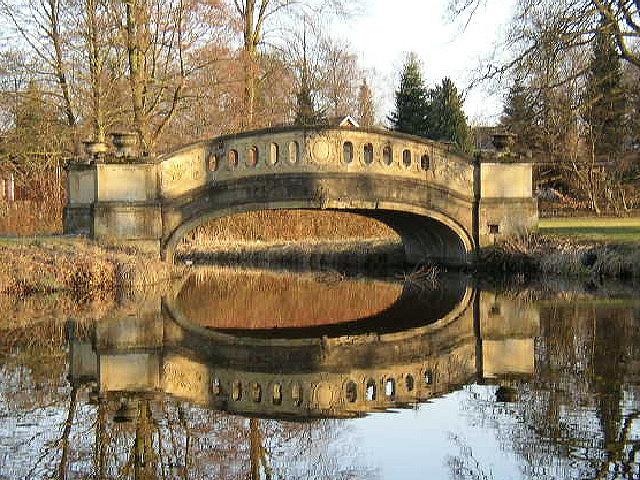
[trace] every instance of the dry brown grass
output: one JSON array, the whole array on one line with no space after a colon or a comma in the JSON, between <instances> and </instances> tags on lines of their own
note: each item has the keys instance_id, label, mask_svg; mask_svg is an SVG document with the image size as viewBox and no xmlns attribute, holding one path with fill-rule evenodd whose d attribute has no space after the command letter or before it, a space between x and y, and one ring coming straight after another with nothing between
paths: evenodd
<instances>
[{"instance_id":1,"label":"dry brown grass","mask_svg":"<svg viewBox=\"0 0 640 480\"><path fill-rule=\"evenodd\" d=\"M482 252L480 265L482 269L490 273L502 272L507 273L521 272L535 274L548 274L579 277L592 276L607 278L640 278L640 249L637 244L622 244L602 243L534 234L518 238L514 238Z\"/></svg>"},{"instance_id":2,"label":"dry brown grass","mask_svg":"<svg viewBox=\"0 0 640 480\"><path fill-rule=\"evenodd\" d=\"M12 202L0 201L0 234L23 235L48 234L54 234L61 233L63 228L62 223L62 214L63 206L61 202L57 201L48 202L25 200Z\"/></svg>"},{"instance_id":3,"label":"dry brown grass","mask_svg":"<svg viewBox=\"0 0 640 480\"><path fill-rule=\"evenodd\" d=\"M130 251L103 248L83 239L58 237L48 237L39 239L4 239L0 241L0 293L22 295L68 291L81 296L98 295L105 292L113 292L119 289L133 289L162 282L181 272L179 268L149 257Z\"/></svg>"},{"instance_id":4,"label":"dry brown grass","mask_svg":"<svg viewBox=\"0 0 640 480\"><path fill-rule=\"evenodd\" d=\"M200 243L209 244L213 241L220 242L249 241L290 242L306 240L322 241L327 240L349 240L377 238L382 239L398 238L397 234L390 228L378 221L347 212L324 211L288 210L265 211L247 212L214 220L194 231L187 241L196 245Z\"/></svg>"}]
</instances>

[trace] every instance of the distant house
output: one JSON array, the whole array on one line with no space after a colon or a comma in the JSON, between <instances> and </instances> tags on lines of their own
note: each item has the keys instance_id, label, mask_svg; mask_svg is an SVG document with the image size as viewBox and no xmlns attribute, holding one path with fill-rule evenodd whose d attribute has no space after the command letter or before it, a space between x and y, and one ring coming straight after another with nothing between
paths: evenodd
<instances>
[{"instance_id":1,"label":"distant house","mask_svg":"<svg viewBox=\"0 0 640 480\"><path fill-rule=\"evenodd\" d=\"M351 128L359 128L360 126L358 122L354 118L350 116L346 116L344 117L336 117L333 121L329 121L329 125L336 125L340 127Z\"/></svg>"}]
</instances>

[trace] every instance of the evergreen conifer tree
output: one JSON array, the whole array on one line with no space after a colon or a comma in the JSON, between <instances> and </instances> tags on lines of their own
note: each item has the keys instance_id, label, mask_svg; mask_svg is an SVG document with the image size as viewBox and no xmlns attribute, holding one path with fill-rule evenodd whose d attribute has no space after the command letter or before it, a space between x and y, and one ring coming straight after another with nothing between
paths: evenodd
<instances>
[{"instance_id":1,"label":"evergreen conifer tree","mask_svg":"<svg viewBox=\"0 0 640 480\"><path fill-rule=\"evenodd\" d=\"M448 77L445 77L440 85L431 91L431 101L425 129L428 137L434 140L447 141L453 142L461 151L470 152L472 148L469 130L463 108L463 101L454 84Z\"/></svg>"},{"instance_id":2,"label":"evergreen conifer tree","mask_svg":"<svg viewBox=\"0 0 640 480\"><path fill-rule=\"evenodd\" d=\"M362 84L359 88L358 99L358 120L361 127L370 127L374 125L375 121L375 108L373 102L372 93L371 89L368 85L366 79L364 79Z\"/></svg>"},{"instance_id":3,"label":"evergreen conifer tree","mask_svg":"<svg viewBox=\"0 0 640 480\"><path fill-rule=\"evenodd\" d=\"M593 52L587 89L587 100L586 119L590 127L596 158L612 160L618 159L623 150L625 138L625 116L626 102L619 59L613 37L606 28L600 28L596 34L593 45Z\"/></svg>"},{"instance_id":4,"label":"evergreen conifer tree","mask_svg":"<svg viewBox=\"0 0 640 480\"><path fill-rule=\"evenodd\" d=\"M529 95L527 89L519 79L517 79L510 87L506 99L501 120L501 124L507 128L512 133L517 135L516 144L520 149L535 149L538 137L537 121L534 107Z\"/></svg>"},{"instance_id":5,"label":"evergreen conifer tree","mask_svg":"<svg viewBox=\"0 0 640 480\"><path fill-rule=\"evenodd\" d=\"M311 90L306 82L303 83L297 95L296 110L296 114L294 122L296 126L307 126L319 124L324 122L324 117L321 112L317 112L315 108Z\"/></svg>"},{"instance_id":6,"label":"evergreen conifer tree","mask_svg":"<svg viewBox=\"0 0 640 480\"><path fill-rule=\"evenodd\" d=\"M424 136L426 132L425 129L425 122L428 116L428 91L423 82L420 63L416 54L413 53L408 56L404 65L400 83L400 87L395 93L395 110L389 117L393 130L411 134Z\"/></svg>"},{"instance_id":7,"label":"evergreen conifer tree","mask_svg":"<svg viewBox=\"0 0 640 480\"><path fill-rule=\"evenodd\" d=\"M307 59L306 24L303 39L303 58L301 76L301 85L296 97L296 116L294 122L295 126L307 126L319 124L325 121L323 114L315 109L311 87L309 83L309 71Z\"/></svg>"}]
</instances>

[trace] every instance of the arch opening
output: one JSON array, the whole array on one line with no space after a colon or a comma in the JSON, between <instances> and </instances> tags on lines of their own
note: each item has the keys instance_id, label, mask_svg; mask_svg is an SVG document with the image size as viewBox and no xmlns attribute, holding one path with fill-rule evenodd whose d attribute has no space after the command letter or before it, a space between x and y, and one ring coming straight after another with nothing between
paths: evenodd
<instances>
[{"instance_id":1,"label":"arch opening","mask_svg":"<svg viewBox=\"0 0 640 480\"><path fill-rule=\"evenodd\" d=\"M383 163L386 165L391 165L393 162L393 151L391 146L385 146L383 149Z\"/></svg>"},{"instance_id":2,"label":"arch opening","mask_svg":"<svg viewBox=\"0 0 640 480\"><path fill-rule=\"evenodd\" d=\"M349 266L371 264L371 258L380 258L383 265L414 264L432 262L453 266L467 264L473 249L471 240L464 229L445 216L436 212L404 211L389 209L337 209L331 210L285 208L265 210L241 209L237 211L206 212L177 228L165 244L166 259L191 259L200 263L217 262L224 257L229 260L223 263L247 263L270 264L295 264L299 262L310 267L330 264L338 257ZM230 248L235 254L229 254Z\"/></svg>"},{"instance_id":3,"label":"arch opening","mask_svg":"<svg viewBox=\"0 0 640 480\"><path fill-rule=\"evenodd\" d=\"M268 164L272 166L277 165L280 161L280 149L278 144L274 142L273 141L270 145L269 152Z\"/></svg>"},{"instance_id":4,"label":"arch opening","mask_svg":"<svg viewBox=\"0 0 640 480\"><path fill-rule=\"evenodd\" d=\"M365 164L369 165L373 163L374 159L374 148L372 144L370 143L366 143L363 148L363 159Z\"/></svg>"},{"instance_id":5,"label":"arch opening","mask_svg":"<svg viewBox=\"0 0 640 480\"><path fill-rule=\"evenodd\" d=\"M384 222L358 212L311 210L296 210L284 209L249 211L205 221L191 229L177 245L175 250L179 259L187 258L200 263L233 263L233 257L245 256L249 263L295 263L299 261L311 265L355 266L359 263L396 264L403 262L402 236Z\"/></svg>"}]
</instances>

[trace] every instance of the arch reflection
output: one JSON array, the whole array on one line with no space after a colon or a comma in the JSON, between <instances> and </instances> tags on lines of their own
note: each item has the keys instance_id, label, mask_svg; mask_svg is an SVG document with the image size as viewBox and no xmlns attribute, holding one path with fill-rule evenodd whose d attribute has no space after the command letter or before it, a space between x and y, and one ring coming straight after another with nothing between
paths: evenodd
<instances>
[{"instance_id":1,"label":"arch reflection","mask_svg":"<svg viewBox=\"0 0 640 480\"><path fill-rule=\"evenodd\" d=\"M324 272L294 275L262 270L201 269L185 279L164 302L168 314L181 324L191 324L219 332L245 336L281 337L336 336L373 331L379 332L401 331L411 327L433 323L457 312L469 301L472 291L460 276L430 285L420 285L395 279L349 278L337 272Z\"/></svg>"},{"instance_id":2,"label":"arch reflection","mask_svg":"<svg viewBox=\"0 0 640 480\"><path fill-rule=\"evenodd\" d=\"M278 330L250 329L212 329L186 320L183 312L174 313L175 299L166 298L149 311L96 324L92 341L71 340L70 377L75 384L95 384L96 395L104 401L120 405L122 398L153 398L166 395L210 408L248 416L301 419L324 417L353 417L376 411L410 406L454 390L472 381L507 384L533 372L533 340L538 328L538 313L532 308L524 309L508 299L500 299L501 311L510 316L517 310L518 322L508 321L491 307L499 300L459 283L432 295L422 292L423 297L408 285L401 283L402 292L393 304L357 321L358 328L346 331L354 322L336 322L327 326L298 327ZM436 308L434 298L449 300ZM432 308L423 309L425 297Z\"/></svg>"}]
</instances>

